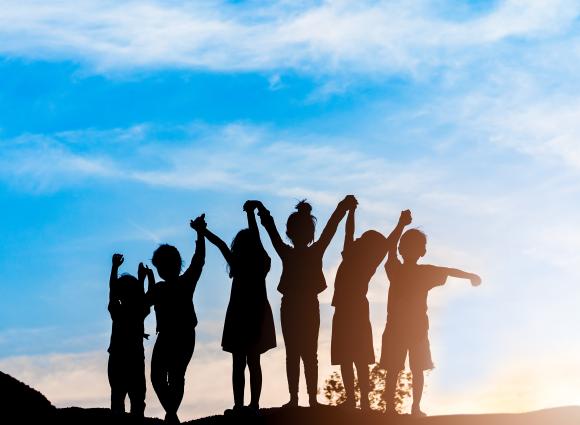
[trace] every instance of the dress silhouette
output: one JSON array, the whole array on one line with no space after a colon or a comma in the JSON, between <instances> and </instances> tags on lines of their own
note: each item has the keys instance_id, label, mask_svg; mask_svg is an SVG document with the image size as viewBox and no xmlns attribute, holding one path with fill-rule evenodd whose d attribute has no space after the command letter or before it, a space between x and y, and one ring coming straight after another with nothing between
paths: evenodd
<instances>
[{"instance_id":1,"label":"dress silhouette","mask_svg":"<svg viewBox=\"0 0 580 425\"><path fill-rule=\"evenodd\" d=\"M226 243L206 228L203 233L209 241L218 247L227 262L232 283L230 298L226 314L222 338L222 347L224 351L232 353L233 365L232 379L234 398L234 411L239 411L243 408L245 379L244 375L246 364L249 368L250 376L251 400L249 407L255 412L258 410L262 384L262 374L259 356L272 348L276 347L276 337L272 311L267 297L266 284L266 276L270 269L271 260L262 246L254 212L258 205L257 201L247 201L244 205L249 227L239 231L229 248Z\"/></svg>"},{"instance_id":2,"label":"dress silhouette","mask_svg":"<svg viewBox=\"0 0 580 425\"><path fill-rule=\"evenodd\" d=\"M282 273L277 290L283 295L281 305L281 325L286 348L286 368L290 400L285 406L298 406L298 389L301 358L303 362L310 406L317 406L318 378L318 365L317 354L320 319L318 294L326 288L326 284L322 269L323 256L328 246L348 208L356 203L355 197L349 196L340 202L327 223L318 240L314 242L315 217L311 215L311 206L303 200L296 207L297 211L289 216L286 227L286 234L292 242L292 246L283 242L268 210L261 203L258 208L262 224L266 228L275 249L282 261Z\"/></svg>"},{"instance_id":3,"label":"dress silhouette","mask_svg":"<svg viewBox=\"0 0 580 425\"><path fill-rule=\"evenodd\" d=\"M194 307L192 298L205 261L205 239L202 232L205 227L204 215L191 221L191 226L198 234L195 251L190 265L184 273L180 275L182 264L181 256L175 247L165 244L158 247L153 256L152 261L163 281L154 284L148 292L148 297L155 310L157 325L157 339L153 350L151 364L151 378L152 384L161 404L166 412L166 422L179 422L177 412L183 398L185 373L194 351L195 343L195 329L198 322Z\"/></svg>"},{"instance_id":4,"label":"dress silhouette","mask_svg":"<svg viewBox=\"0 0 580 425\"><path fill-rule=\"evenodd\" d=\"M449 276L471 280L473 287L481 284L481 279L478 275L457 269L417 263L426 253L427 236L418 229L411 229L402 234L404 227L412 222L411 212L407 210L402 213L399 221L388 240L388 255L385 267L390 284L388 293L387 314L387 321L383 335L380 365L387 370L384 398L387 402L387 412L395 412L394 400L398 375L403 370L408 353L412 377L412 389L413 397L412 414L416 416L425 416L420 407L424 383L424 371L433 368L428 334L429 324L427 313L427 297L430 290L445 283ZM403 258L403 263L399 259L397 253L397 243L399 252Z\"/></svg>"},{"instance_id":5,"label":"dress silhouette","mask_svg":"<svg viewBox=\"0 0 580 425\"><path fill-rule=\"evenodd\" d=\"M355 407L354 378L353 363L356 367L361 394L360 401L361 409L369 409L369 374L368 365L375 363L371 325L369 315L369 304L366 297L369 283L377 268L385 256L387 251L386 238L378 232L370 230L362 234L360 238L354 240L355 218L355 209L351 208L347 216L344 247L342 254L343 259L337 271L334 288L332 304L335 308L332 324L331 355L331 364L341 366L341 373L347 396L344 406L349 407Z\"/></svg>"},{"instance_id":6,"label":"dress silhouette","mask_svg":"<svg viewBox=\"0 0 580 425\"><path fill-rule=\"evenodd\" d=\"M143 417L144 413L146 389L143 338L148 336L144 334L144 320L150 312L150 307L146 300L143 286L146 275L151 277L151 270L139 264L138 275L139 279L129 274L118 275L118 269L124 261L122 254L114 254L112 258L112 265L109 283L109 301L108 308L112 321L112 330L109 348L108 375L111 391L111 410L116 413L125 413L125 397L129 396L132 414Z\"/></svg>"}]
</instances>

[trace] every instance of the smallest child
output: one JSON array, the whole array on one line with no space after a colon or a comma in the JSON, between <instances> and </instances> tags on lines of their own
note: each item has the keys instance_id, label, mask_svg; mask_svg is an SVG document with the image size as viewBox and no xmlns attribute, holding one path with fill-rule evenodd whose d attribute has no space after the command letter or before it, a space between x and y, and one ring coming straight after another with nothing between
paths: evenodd
<instances>
[{"instance_id":1,"label":"smallest child","mask_svg":"<svg viewBox=\"0 0 580 425\"><path fill-rule=\"evenodd\" d=\"M138 279L129 274L118 275L119 268L124 261L123 254L114 254L112 258L112 265L109 286L109 300L108 309L113 323L109 348L108 375L111 391L111 412L116 413L125 413L125 397L129 396L132 414L140 417L144 416L146 387L143 338L149 337L144 332L144 320L150 312L150 307L146 300L144 290L144 281L147 276L150 285L154 278L152 270L140 263L138 270Z\"/></svg>"}]
</instances>

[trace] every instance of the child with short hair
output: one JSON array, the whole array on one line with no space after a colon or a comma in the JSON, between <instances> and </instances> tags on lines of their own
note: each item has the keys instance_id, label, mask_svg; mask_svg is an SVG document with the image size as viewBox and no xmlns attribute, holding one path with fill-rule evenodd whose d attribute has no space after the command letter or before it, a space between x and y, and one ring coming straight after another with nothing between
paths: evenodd
<instances>
[{"instance_id":1,"label":"child with short hair","mask_svg":"<svg viewBox=\"0 0 580 425\"><path fill-rule=\"evenodd\" d=\"M317 354L320 317L318 294L327 288L322 268L323 256L347 210L356 204L355 196L349 195L338 204L317 241L314 241L316 218L311 214L312 206L304 200L298 203L295 211L288 218L286 225L286 234L291 241L292 245L284 243L268 210L261 203L258 209L262 224L266 228L275 249L282 261L282 273L277 290L282 293L281 312L282 331L286 347L286 368L290 400L285 406L294 407L298 405L298 393L300 369L300 358L303 362L310 407L319 406L317 399L318 385L318 365Z\"/></svg>"},{"instance_id":2,"label":"child with short hair","mask_svg":"<svg viewBox=\"0 0 580 425\"><path fill-rule=\"evenodd\" d=\"M129 274L118 275L119 268L124 262L124 255L116 253L112 257L112 265L109 283L109 298L108 309L113 323L109 348L108 377L111 389L111 410L115 413L125 413L125 399L128 394L130 401L130 412L137 416L144 417L146 388L143 339L149 337L144 332L144 320L150 312L150 307L145 298L144 285L145 276L149 277L149 285L152 285L152 270L140 263L137 278Z\"/></svg>"},{"instance_id":3,"label":"child with short hair","mask_svg":"<svg viewBox=\"0 0 580 425\"><path fill-rule=\"evenodd\" d=\"M424 371L433 368L428 335L429 323L427 313L427 298L429 290L444 284L449 276L470 280L473 286L478 286L481 282L480 276L457 269L417 263L426 253L427 236L418 229L410 229L403 234L403 228L412 222L411 212L407 210L391 234L395 237L390 239L385 267L390 284L388 294L387 321L382 340L382 350L380 364L387 372L385 383L384 397L387 402L387 413L395 413L394 397L399 374L404 368L405 361L408 353L412 377L412 393L413 397L412 416L426 416L420 408L424 382ZM401 263L397 255L397 245L403 260Z\"/></svg>"},{"instance_id":4,"label":"child with short hair","mask_svg":"<svg viewBox=\"0 0 580 425\"><path fill-rule=\"evenodd\" d=\"M195 329L198 322L192 299L205 262L205 239L202 233L206 226L203 213L189 224L197 233L196 248L189 267L181 276L182 261L179 251L173 246L166 244L160 245L153 254L152 262L162 280L153 286L148 293L149 299L155 310L157 325L157 337L152 354L151 367L151 379L153 387L166 413L165 420L171 423L179 423L177 412L183 398L185 373L194 351L195 343Z\"/></svg>"}]
</instances>

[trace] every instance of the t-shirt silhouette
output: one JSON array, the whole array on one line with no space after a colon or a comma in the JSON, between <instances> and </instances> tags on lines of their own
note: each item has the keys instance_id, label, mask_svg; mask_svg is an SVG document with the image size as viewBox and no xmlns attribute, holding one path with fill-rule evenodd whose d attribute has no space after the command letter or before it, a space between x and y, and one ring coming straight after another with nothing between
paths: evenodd
<instances>
[{"instance_id":1,"label":"t-shirt silhouette","mask_svg":"<svg viewBox=\"0 0 580 425\"><path fill-rule=\"evenodd\" d=\"M387 261L385 267L390 284L388 294L388 302L387 306L388 322L390 326L405 328L406 332L416 334L425 333L429 327L427 312L427 296L430 289L445 284L447 276L443 268L425 264L403 264L397 258Z\"/></svg>"}]
</instances>

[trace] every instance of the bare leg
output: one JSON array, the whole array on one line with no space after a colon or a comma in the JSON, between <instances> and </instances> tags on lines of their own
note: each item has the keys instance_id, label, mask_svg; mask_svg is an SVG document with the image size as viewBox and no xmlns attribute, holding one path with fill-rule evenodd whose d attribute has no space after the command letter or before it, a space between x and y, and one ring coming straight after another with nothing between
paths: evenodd
<instances>
[{"instance_id":1,"label":"bare leg","mask_svg":"<svg viewBox=\"0 0 580 425\"><path fill-rule=\"evenodd\" d=\"M369 381L369 369L367 364L363 363L357 363L356 366L358 380L360 391L360 406L362 410L369 410L370 408L368 395L369 395L370 386Z\"/></svg>"},{"instance_id":2,"label":"bare leg","mask_svg":"<svg viewBox=\"0 0 580 425\"><path fill-rule=\"evenodd\" d=\"M170 400L168 380L168 360L166 354L168 347L166 347L167 342L162 334L159 334L155 343L153 350L151 362L151 382L154 390L162 406L167 413L172 409Z\"/></svg>"},{"instance_id":3,"label":"bare leg","mask_svg":"<svg viewBox=\"0 0 580 425\"><path fill-rule=\"evenodd\" d=\"M245 353L232 353L233 360L232 375L232 382L234 401L234 408L239 408L243 407L244 403L245 374L246 362L246 357Z\"/></svg>"},{"instance_id":4,"label":"bare leg","mask_svg":"<svg viewBox=\"0 0 580 425\"><path fill-rule=\"evenodd\" d=\"M262 373L260 361L260 354L252 354L248 356L248 364L250 375L250 382L251 396L250 407L256 410L260 409L259 408L259 402L261 393L262 385Z\"/></svg>"},{"instance_id":5,"label":"bare leg","mask_svg":"<svg viewBox=\"0 0 580 425\"><path fill-rule=\"evenodd\" d=\"M417 416L427 416L424 412L421 411L420 406L421 401L423 392L424 384L424 371L420 370L421 371L412 371L412 388L413 398L412 411L412 415Z\"/></svg>"},{"instance_id":6,"label":"bare leg","mask_svg":"<svg viewBox=\"0 0 580 425\"><path fill-rule=\"evenodd\" d=\"M341 364L341 373L344 386L346 394L346 399L343 405L344 407L353 408L355 407L355 399L354 376L354 370L352 364Z\"/></svg>"},{"instance_id":7,"label":"bare leg","mask_svg":"<svg viewBox=\"0 0 580 425\"><path fill-rule=\"evenodd\" d=\"M395 394L399 375L400 371L396 370L394 371L388 371L385 380L385 386L384 390L383 397L386 402L386 414L392 414L396 413L395 404Z\"/></svg>"}]
</instances>

